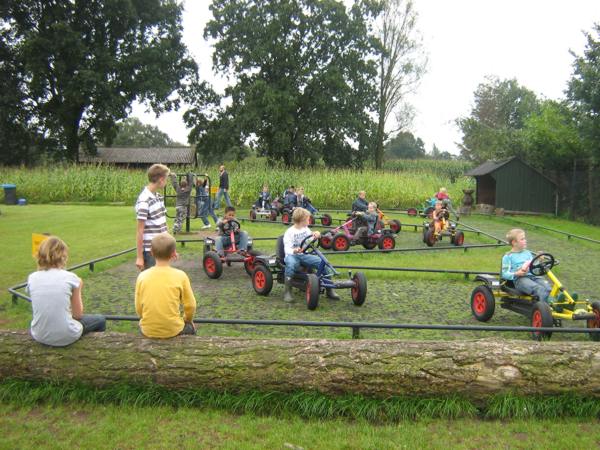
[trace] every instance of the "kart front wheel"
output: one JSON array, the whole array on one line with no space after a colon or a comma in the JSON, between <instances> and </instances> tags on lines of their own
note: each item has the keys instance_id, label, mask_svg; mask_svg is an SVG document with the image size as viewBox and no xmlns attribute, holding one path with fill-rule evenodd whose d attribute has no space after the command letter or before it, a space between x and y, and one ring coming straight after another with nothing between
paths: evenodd
<instances>
[{"instance_id":1,"label":"kart front wheel","mask_svg":"<svg viewBox=\"0 0 600 450\"><path fill-rule=\"evenodd\" d=\"M255 257L259 255L259 252L252 250L248 250L248 252L251 256L250 258L246 258L244 261L244 266L245 270L248 275L252 276L253 272L256 267L256 261Z\"/></svg>"},{"instance_id":2,"label":"kart front wheel","mask_svg":"<svg viewBox=\"0 0 600 450\"><path fill-rule=\"evenodd\" d=\"M281 214L281 219L284 224L289 224L290 222L290 214L289 212L285 212Z\"/></svg>"},{"instance_id":3,"label":"kart front wheel","mask_svg":"<svg viewBox=\"0 0 600 450\"><path fill-rule=\"evenodd\" d=\"M407 211L407 215L412 217L417 216L418 212L416 208L408 208Z\"/></svg>"},{"instance_id":4,"label":"kart front wheel","mask_svg":"<svg viewBox=\"0 0 600 450\"><path fill-rule=\"evenodd\" d=\"M389 227L394 234L399 233L401 230L401 223L399 220L393 219L389 221Z\"/></svg>"},{"instance_id":5,"label":"kart front wheel","mask_svg":"<svg viewBox=\"0 0 600 450\"><path fill-rule=\"evenodd\" d=\"M361 306L365 302L367 293L367 280L365 275L361 272L356 272L353 277L354 285L351 289L351 294L353 302L356 306Z\"/></svg>"},{"instance_id":6,"label":"kart front wheel","mask_svg":"<svg viewBox=\"0 0 600 450\"><path fill-rule=\"evenodd\" d=\"M428 247L433 247L436 242L437 238L433 229L432 230L431 228L426 231L424 236L424 240Z\"/></svg>"},{"instance_id":7,"label":"kart front wheel","mask_svg":"<svg viewBox=\"0 0 600 450\"><path fill-rule=\"evenodd\" d=\"M254 210L251 210L249 214L249 217L251 221L257 220L256 219L257 216L256 213Z\"/></svg>"},{"instance_id":8,"label":"kart front wheel","mask_svg":"<svg viewBox=\"0 0 600 450\"><path fill-rule=\"evenodd\" d=\"M252 281L253 287L256 293L260 295L266 296L270 293L273 286L273 277L271 271L261 264L255 266L255 268L252 274Z\"/></svg>"},{"instance_id":9,"label":"kart front wheel","mask_svg":"<svg viewBox=\"0 0 600 450\"><path fill-rule=\"evenodd\" d=\"M600 301L596 301L591 304L592 310L596 317L595 319L591 319L587 320L587 328L600 328ZM594 341L600 341L600 333L589 333L590 339Z\"/></svg>"},{"instance_id":10,"label":"kart front wheel","mask_svg":"<svg viewBox=\"0 0 600 450\"><path fill-rule=\"evenodd\" d=\"M325 234L320 237L319 243L322 248L326 250L327 250L331 249L332 245L332 236L329 234Z\"/></svg>"},{"instance_id":11,"label":"kart front wheel","mask_svg":"<svg viewBox=\"0 0 600 450\"><path fill-rule=\"evenodd\" d=\"M217 253L211 251L204 254L203 260L203 268L207 276L212 279L218 279L222 275L223 267L222 261Z\"/></svg>"},{"instance_id":12,"label":"kart front wheel","mask_svg":"<svg viewBox=\"0 0 600 450\"><path fill-rule=\"evenodd\" d=\"M471 311L476 320L483 322L489 321L495 312L495 298L488 286L482 285L474 289L471 296Z\"/></svg>"},{"instance_id":13,"label":"kart front wheel","mask_svg":"<svg viewBox=\"0 0 600 450\"><path fill-rule=\"evenodd\" d=\"M378 241L378 246L380 250L391 250L395 248L395 240L393 236L389 235L385 235L381 237L380 237Z\"/></svg>"},{"instance_id":14,"label":"kart front wheel","mask_svg":"<svg viewBox=\"0 0 600 450\"><path fill-rule=\"evenodd\" d=\"M271 210L270 216L269 217L271 221L276 221L277 217L278 214L276 210Z\"/></svg>"},{"instance_id":15,"label":"kart front wheel","mask_svg":"<svg viewBox=\"0 0 600 450\"><path fill-rule=\"evenodd\" d=\"M320 289L319 282L319 278L314 274L307 274L306 291L306 297L307 307L309 310L313 310L317 308L319 300Z\"/></svg>"},{"instance_id":16,"label":"kart front wheel","mask_svg":"<svg viewBox=\"0 0 600 450\"><path fill-rule=\"evenodd\" d=\"M346 251L349 249L350 245L349 239L346 235L342 233L339 233L334 236L332 243L332 246L335 251Z\"/></svg>"},{"instance_id":17,"label":"kart front wheel","mask_svg":"<svg viewBox=\"0 0 600 450\"><path fill-rule=\"evenodd\" d=\"M464 242L464 233L461 231L457 231L452 239L452 243L456 246L462 246Z\"/></svg>"},{"instance_id":18,"label":"kart front wheel","mask_svg":"<svg viewBox=\"0 0 600 450\"><path fill-rule=\"evenodd\" d=\"M330 226L332 223L332 219L331 215L327 214L323 214L321 218L321 224L325 226Z\"/></svg>"},{"instance_id":19,"label":"kart front wheel","mask_svg":"<svg viewBox=\"0 0 600 450\"><path fill-rule=\"evenodd\" d=\"M531 327L553 327L553 323L552 312L550 306L546 303L542 301L537 301L533 307L531 318ZM538 341L550 339L552 332L537 332L535 331L530 334L533 339Z\"/></svg>"}]
</instances>

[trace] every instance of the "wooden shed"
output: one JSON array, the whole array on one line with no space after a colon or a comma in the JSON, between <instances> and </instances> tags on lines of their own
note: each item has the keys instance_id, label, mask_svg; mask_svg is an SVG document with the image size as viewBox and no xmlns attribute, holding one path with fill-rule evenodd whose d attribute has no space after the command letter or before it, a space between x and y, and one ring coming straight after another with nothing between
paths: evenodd
<instances>
[{"instance_id":1,"label":"wooden shed","mask_svg":"<svg viewBox=\"0 0 600 450\"><path fill-rule=\"evenodd\" d=\"M489 161L469 171L464 175L476 177L476 192L475 200L476 204L489 204L508 211L556 213L557 203L557 184L540 172L527 164L517 157L498 162Z\"/></svg>"},{"instance_id":2,"label":"wooden shed","mask_svg":"<svg viewBox=\"0 0 600 450\"><path fill-rule=\"evenodd\" d=\"M80 152L79 162L106 163L124 165L148 165L156 163L184 165L192 165L196 166L197 160L195 148L191 147L161 147L145 148L123 147L97 147L97 155L88 155Z\"/></svg>"}]
</instances>

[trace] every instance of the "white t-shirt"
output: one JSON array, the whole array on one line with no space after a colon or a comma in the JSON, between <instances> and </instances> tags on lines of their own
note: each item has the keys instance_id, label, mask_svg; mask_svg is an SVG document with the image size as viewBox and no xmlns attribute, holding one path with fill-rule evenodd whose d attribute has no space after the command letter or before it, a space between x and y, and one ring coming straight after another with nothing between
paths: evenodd
<instances>
[{"instance_id":1,"label":"white t-shirt","mask_svg":"<svg viewBox=\"0 0 600 450\"><path fill-rule=\"evenodd\" d=\"M304 227L299 229L294 226L290 226L286 231L283 238L285 255L294 255L294 248L298 248L304 239L308 236L312 235L314 233L308 227Z\"/></svg>"},{"instance_id":2,"label":"white t-shirt","mask_svg":"<svg viewBox=\"0 0 600 450\"><path fill-rule=\"evenodd\" d=\"M31 324L31 335L37 341L47 345L56 346L66 346L78 340L82 336L83 325L72 317L71 306L71 300L72 290L80 286L80 279L74 274L62 269L42 270L29 274L27 288L32 301L33 318Z\"/></svg>"}]
</instances>

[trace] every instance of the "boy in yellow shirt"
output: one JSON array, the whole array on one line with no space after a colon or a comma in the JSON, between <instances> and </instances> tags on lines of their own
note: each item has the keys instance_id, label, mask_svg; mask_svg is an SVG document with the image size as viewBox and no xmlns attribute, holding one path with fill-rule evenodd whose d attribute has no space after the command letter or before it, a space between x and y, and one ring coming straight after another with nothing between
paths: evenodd
<instances>
[{"instance_id":1,"label":"boy in yellow shirt","mask_svg":"<svg viewBox=\"0 0 600 450\"><path fill-rule=\"evenodd\" d=\"M156 265L140 273L136 281L135 296L135 307L140 320L140 328L143 335L152 338L169 338L184 334L195 334L195 327L193 322L196 306L196 301L190 285L190 281L186 273L170 266L170 261L177 257L175 240L169 233L161 233L153 238L151 242L151 251L156 261ZM183 318L180 312L180 305L183 305Z\"/></svg>"}]
</instances>

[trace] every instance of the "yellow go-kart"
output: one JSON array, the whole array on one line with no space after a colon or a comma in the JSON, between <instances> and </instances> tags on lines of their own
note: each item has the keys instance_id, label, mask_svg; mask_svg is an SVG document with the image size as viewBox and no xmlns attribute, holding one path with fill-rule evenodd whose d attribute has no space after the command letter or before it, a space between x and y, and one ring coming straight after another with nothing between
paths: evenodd
<instances>
[{"instance_id":1,"label":"yellow go-kart","mask_svg":"<svg viewBox=\"0 0 600 450\"><path fill-rule=\"evenodd\" d=\"M446 208L442 208L443 213L440 219L440 231L436 233L434 222L425 221L423 225L423 242L427 244L428 248L434 246L437 241L441 241L443 236L449 236L452 244L456 246L462 246L464 243L464 233L456 228L456 223L451 221L450 220L450 213Z\"/></svg>"},{"instance_id":2,"label":"yellow go-kart","mask_svg":"<svg viewBox=\"0 0 600 450\"><path fill-rule=\"evenodd\" d=\"M500 302L501 307L529 317L532 327L547 327L562 326L562 320L586 320L588 328L600 328L600 301L579 300L577 294L568 292L551 270L558 262L550 253L541 253L534 257L529 266L530 273L536 276L546 275L552 284L550 296L558 300L549 304L540 300L535 296L525 294L515 288L513 282L489 275L477 275L475 280L483 283L475 288L471 295L471 310L473 315L478 321L485 322L489 321L495 312L496 301ZM552 332L535 331L530 334L534 340L550 339ZM600 333L589 333L590 339L600 342Z\"/></svg>"}]
</instances>

